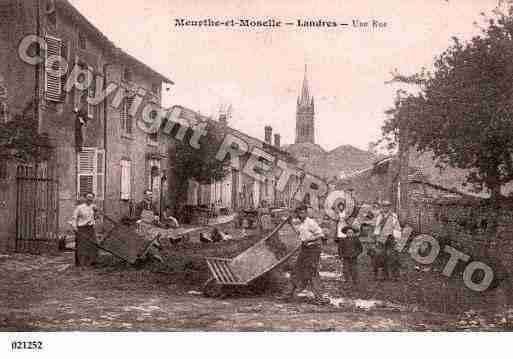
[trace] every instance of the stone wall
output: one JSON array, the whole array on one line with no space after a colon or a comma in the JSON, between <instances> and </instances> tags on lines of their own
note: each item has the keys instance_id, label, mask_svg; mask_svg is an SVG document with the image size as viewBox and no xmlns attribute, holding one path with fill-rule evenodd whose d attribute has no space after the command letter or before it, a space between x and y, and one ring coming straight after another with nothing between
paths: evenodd
<instances>
[{"instance_id":1,"label":"stone wall","mask_svg":"<svg viewBox=\"0 0 513 359\"><path fill-rule=\"evenodd\" d=\"M449 242L452 246L461 250L467 254L477 256L491 256L497 258L505 264L513 263L513 208L508 207L497 210L479 204L457 203L438 203L430 201L411 200L406 223L413 227L415 233L430 234L441 240ZM497 220L497 230L496 235L490 234L492 225L495 216Z\"/></svg>"}]
</instances>

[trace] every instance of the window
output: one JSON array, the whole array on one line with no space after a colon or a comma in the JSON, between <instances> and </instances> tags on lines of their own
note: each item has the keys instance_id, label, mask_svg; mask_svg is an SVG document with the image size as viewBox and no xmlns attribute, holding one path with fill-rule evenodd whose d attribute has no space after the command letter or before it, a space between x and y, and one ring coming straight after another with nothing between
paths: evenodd
<instances>
[{"instance_id":1,"label":"window","mask_svg":"<svg viewBox=\"0 0 513 359\"><path fill-rule=\"evenodd\" d=\"M129 160L121 160L121 199L124 200L130 200L131 198L131 161Z\"/></svg>"},{"instance_id":2,"label":"window","mask_svg":"<svg viewBox=\"0 0 513 359\"><path fill-rule=\"evenodd\" d=\"M130 109L135 99L135 97L127 97L125 98L124 98L121 110L121 128L123 132L127 134L131 134L132 133L133 125L133 117L131 113L130 114Z\"/></svg>"},{"instance_id":3,"label":"window","mask_svg":"<svg viewBox=\"0 0 513 359\"><path fill-rule=\"evenodd\" d=\"M56 13L55 8L55 4L53 0L51 0L46 3L45 11L47 16L47 18L48 24L55 28L57 23Z\"/></svg>"},{"instance_id":4,"label":"window","mask_svg":"<svg viewBox=\"0 0 513 359\"><path fill-rule=\"evenodd\" d=\"M83 147L81 151L78 154L77 165L78 169L77 180L77 197L78 199L82 193L91 192L95 194L96 198L100 200L104 198L104 184L105 162L105 150L89 147Z\"/></svg>"},{"instance_id":5,"label":"window","mask_svg":"<svg viewBox=\"0 0 513 359\"><path fill-rule=\"evenodd\" d=\"M150 159L148 163L149 172L148 183L148 188L152 189L154 191L158 191L158 188L160 184L160 161L156 159Z\"/></svg>"},{"instance_id":6,"label":"window","mask_svg":"<svg viewBox=\"0 0 513 359\"><path fill-rule=\"evenodd\" d=\"M7 164L7 161L3 160L0 163L0 180L3 180L8 179L9 176Z\"/></svg>"},{"instance_id":7,"label":"window","mask_svg":"<svg viewBox=\"0 0 513 359\"><path fill-rule=\"evenodd\" d=\"M7 103L0 100L0 123L5 123L9 121L9 114L8 105Z\"/></svg>"},{"instance_id":8,"label":"window","mask_svg":"<svg viewBox=\"0 0 513 359\"><path fill-rule=\"evenodd\" d=\"M61 55L65 61L69 64L69 49L68 44L66 41L62 41L61 51ZM64 90L68 76L68 74L65 74L65 75L61 77L61 92L63 96L66 96L66 92ZM70 66L68 67L71 67L71 63Z\"/></svg>"},{"instance_id":9,"label":"window","mask_svg":"<svg viewBox=\"0 0 513 359\"><path fill-rule=\"evenodd\" d=\"M161 84L159 83L156 83L152 84L152 91L155 95L159 95L160 94Z\"/></svg>"},{"instance_id":10,"label":"window","mask_svg":"<svg viewBox=\"0 0 513 359\"><path fill-rule=\"evenodd\" d=\"M148 134L148 144L154 146L158 146L158 130L157 132L150 134Z\"/></svg>"},{"instance_id":11,"label":"window","mask_svg":"<svg viewBox=\"0 0 513 359\"><path fill-rule=\"evenodd\" d=\"M78 35L78 45L80 49L85 50L87 47L87 41L85 35L81 32L79 32Z\"/></svg>"},{"instance_id":12,"label":"window","mask_svg":"<svg viewBox=\"0 0 513 359\"><path fill-rule=\"evenodd\" d=\"M45 94L46 100L56 102L60 102L62 94L62 81L60 76L56 76L47 71L51 68L56 71L61 71L61 63L58 61L54 61L61 56L62 46L62 40L58 38L52 37L47 35L45 39L47 44L45 62ZM49 62L49 60L53 60L53 61Z\"/></svg>"},{"instance_id":13,"label":"window","mask_svg":"<svg viewBox=\"0 0 513 359\"><path fill-rule=\"evenodd\" d=\"M74 87L74 107L79 111L82 107L84 94L86 93L86 90L80 90L76 88L78 87ZM91 71L91 68L86 64L82 62L80 62L77 58L76 62L77 66L82 70L87 70ZM87 81L84 74L82 73L77 77L77 82L81 83L85 81ZM89 107L88 109L88 116L89 114ZM89 97L89 92L87 92L87 93Z\"/></svg>"},{"instance_id":14,"label":"window","mask_svg":"<svg viewBox=\"0 0 513 359\"><path fill-rule=\"evenodd\" d=\"M130 69L129 68L125 68L123 74L123 80L127 82L131 82L132 80L132 73Z\"/></svg>"}]
</instances>

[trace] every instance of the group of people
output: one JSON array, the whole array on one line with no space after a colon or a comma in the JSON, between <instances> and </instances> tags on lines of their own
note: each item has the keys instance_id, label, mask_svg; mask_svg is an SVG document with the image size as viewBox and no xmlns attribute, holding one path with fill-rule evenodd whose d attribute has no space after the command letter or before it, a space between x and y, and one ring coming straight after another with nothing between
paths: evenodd
<instances>
[{"instance_id":1,"label":"group of people","mask_svg":"<svg viewBox=\"0 0 513 359\"><path fill-rule=\"evenodd\" d=\"M295 211L295 216L298 223L293 224L302 244L291 279L290 287L284 295L284 299L291 299L297 290L302 290L310 286L316 301L321 304L325 303L327 299L323 297L319 271L320 257L322 250L322 242L327 240L325 233L316 221L308 215L308 209L306 205L299 205ZM398 217L391 209L392 205L387 201L383 201L381 209L375 219L374 230L371 235L372 239L369 252L373 255L372 259L373 265L382 267L384 279L389 279L391 274L394 280L398 279L398 274L397 266L392 266L393 260L398 261L395 245L395 241L401 238L401 228ZM358 257L363 253L363 246L360 239L362 223L356 218L351 218L349 213L346 213L346 207L344 202L339 202L334 208L338 216L336 223L334 239L337 244L338 256L342 263L343 281L354 285L358 284Z\"/></svg>"},{"instance_id":2,"label":"group of people","mask_svg":"<svg viewBox=\"0 0 513 359\"><path fill-rule=\"evenodd\" d=\"M94 203L95 195L91 192L87 192L82 196L82 200L76 207L73 213L70 223L75 233L75 266L90 266L96 264L98 257L98 247L94 244L96 241L96 232L95 227L100 217L100 212L98 208ZM134 212L131 220L136 221L143 221L168 228L178 228L179 222L166 211L161 219L158 210L152 200L153 194L151 190L144 190L143 200L136 204Z\"/></svg>"}]
</instances>

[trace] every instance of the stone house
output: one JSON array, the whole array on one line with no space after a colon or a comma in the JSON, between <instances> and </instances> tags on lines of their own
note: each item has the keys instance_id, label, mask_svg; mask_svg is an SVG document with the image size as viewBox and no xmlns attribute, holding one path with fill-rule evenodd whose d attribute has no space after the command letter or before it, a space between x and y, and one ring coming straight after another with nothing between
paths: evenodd
<instances>
[{"instance_id":1,"label":"stone house","mask_svg":"<svg viewBox=\"0 0 513 359\"><path fill-rule=\"evenodd\" d=\"M97 205L115 220L129 214L132 203L141 199L144 188L152 188L156 192L155 200L159 201L166 186L166 174L168 155L173 145L159 135L149 135L136 127L136 118L145 106L160 107L163 84L173 82L117 47L66 0L7 0L0 3L0 51L4 60L0 64L0 73L5 91L2 102L2 111L30 116L39 132L47 135L52 151L51 160L34 165L44 169L44 176L58 184L58 190L40 194L44 197L55 197L55 208L45 208L37 194L34 204L37 208L29 219L38 222L38 215L49 217L48 211L55 212L54 228L47 228L40 233L36 228L29 239L48 240L69 229L68 221L79 196L88 190L96 194ZM13 166L4 181L11 184L0 186L4 199L0 208L0 249L11 248L22 223L15 224L13 213L20 213L20 201L17 197ZM41 50L32 45L24 50L31 59L40 54L43 61L36 65L27 63L18 56L22 42L29 34L43 38ZM87 100L99 97L111 82L113 87L104 101L92 106ZM92 86L82 89L72 86L76 81L82 83L89 78ZM59 78L51 69L67 73ZM78 77L73 79L73 70L80 69ZM64 61L49 61L60 56ZM142 105L134 106L140 100Z\"/></svg>"}]
</instances>

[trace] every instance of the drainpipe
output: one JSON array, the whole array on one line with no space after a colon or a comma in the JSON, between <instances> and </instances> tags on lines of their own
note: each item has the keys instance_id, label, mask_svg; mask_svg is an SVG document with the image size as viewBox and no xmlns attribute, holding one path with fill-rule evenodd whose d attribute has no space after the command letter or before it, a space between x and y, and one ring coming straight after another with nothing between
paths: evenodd
<instances>
[{"instance_id":1,"label":"drainpipe","mask_svg":"<svg viewBox=\"0 0 513 359\"><path fill-rule=\"evenodd\" d=\"M104 171L104 184L103 182L104 187L103 191L104 195L104 211L105 207L107 198L107 183L108 179L107 162L108 153L107 146L108 143L107 138L108 138L107 133L107 119L108 99L106 98L103 104L103 111L104 133L103 131L104 138L103 142L105 155L104 162L105 166ZM107 67L112 65L116 65L118 63L105 63L103 66L103 71L104 79L103 90L106 91L108 84Z\"/></svg>"}]
</instances>

